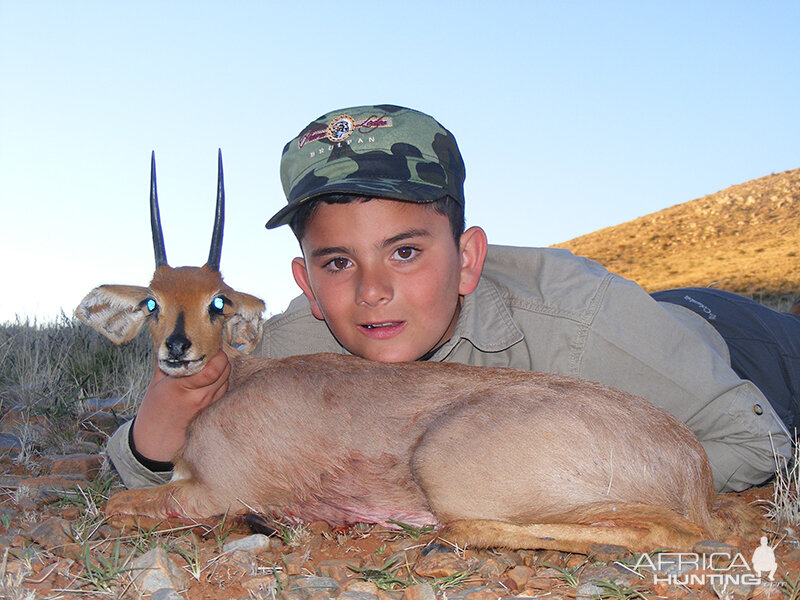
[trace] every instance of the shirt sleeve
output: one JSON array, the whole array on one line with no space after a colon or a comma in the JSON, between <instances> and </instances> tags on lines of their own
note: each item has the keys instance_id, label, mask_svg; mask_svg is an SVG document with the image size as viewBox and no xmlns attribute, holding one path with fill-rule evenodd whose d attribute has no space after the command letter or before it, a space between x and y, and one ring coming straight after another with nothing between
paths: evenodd
<instances>
[{"instance_id":1,"label":"shirt sleeve","mask_svg":"<svg viewBox=\"0 0 800 600\"><path fill-rule=\"evenodd\" d=\"M152 487L168 483L172 475L172 471L151 471L135 458L129 443L129 434L133 421L133 419L120 426L111 437L107 443L106 452L126 487L130 489L137 488Z\"/></svg>"},{"instance_id":2,"label":"shirt sleeve","mask_svg":"<svg viewBox=\"0 0 800 600\"><path fill-rule=\"evenodd\" d=\"M614 275L587 331L579 372L580 376L599 381L644 397L686 423L703 444L711 464L717 491L738 491L762 483L774 474L776 469L775 454L791 456L791 441L788 431L758 388L750 382L739 378L731 368L727 356L713 338L715 331L702 332L690 327L656 302L641 288L632 282Z\"/></svg>"}]
</instances>

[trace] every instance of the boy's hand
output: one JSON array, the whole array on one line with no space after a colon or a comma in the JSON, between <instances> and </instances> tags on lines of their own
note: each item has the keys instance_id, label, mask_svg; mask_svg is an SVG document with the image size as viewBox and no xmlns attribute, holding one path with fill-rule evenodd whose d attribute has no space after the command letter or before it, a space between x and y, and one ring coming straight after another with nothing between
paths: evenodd
<instances>
[{"instance_id":1,"label":"boy's hand","mask_svg":"<svg viewBox=\"0 0 800 600\"><path fill-rule=\"evenodd\" d=\"M184 444L187 426L198 412L224 395L227 390L231 367L224 352L220 351L199 373L185 377L169 377L156 367L151 381L138 412L133 427L133 441L138 453L151 460L165 462L170 461Z\"/></svg>"}]
</instances>

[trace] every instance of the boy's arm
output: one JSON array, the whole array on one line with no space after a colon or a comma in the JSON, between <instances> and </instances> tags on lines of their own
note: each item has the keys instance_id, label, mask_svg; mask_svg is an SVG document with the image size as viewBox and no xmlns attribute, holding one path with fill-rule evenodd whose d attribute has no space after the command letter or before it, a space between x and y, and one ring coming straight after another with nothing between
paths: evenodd
<instances>
[{"instance_id":1,"label":"boy's arm","mask_svg":"<svg viewBox=\"0 0 800 600\"><path fill-rule=\"evenodd\" d=\"M206 406L220 398L227 389L230 365L225 354L220 352L198 373L188 377L168 377L156 367L151 381L135 419L122 425L110 439L106 450L108 455L127 487L145 487L162 484L169 480L171 473L169 462L183 445L187 427L196 414ZM152 470L153 463L168 470Z\"/></svg>"},{"instance_id":2,"label":"boy's arm","mask_svg":"<svg viewBox=\"0 0 800 600\"><path fill-rule=\"evenodd\" d=\"M677 317L654 300L636 284L619 277L613 277L588 332L580 369L581 376L600 381L644 397L673 414L687 424L701 441L709 457L717 490L741 490L762 483L776 471L773 447L778 455L791 456L791 441L784 425L760 390L750 382L742 379L731 369L724 344L710 325L695 319L694 324Z\"/></svg>"}]
</instances>

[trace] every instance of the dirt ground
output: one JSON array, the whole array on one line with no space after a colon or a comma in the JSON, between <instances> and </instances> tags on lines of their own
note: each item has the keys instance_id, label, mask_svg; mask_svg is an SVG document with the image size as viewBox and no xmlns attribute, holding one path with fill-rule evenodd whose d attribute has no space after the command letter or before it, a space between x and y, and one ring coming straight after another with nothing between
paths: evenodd
<instances>
[{"instance_id":1,"label":"dirt ground","mask_svg":"<svg viewBox=\"0 0 800 600\"><path fill-rule=\"evenodd\" d=\"M300 525L275 522L265 518L227 519L192 526L144 521L108 522L101 507L113 490L107 468L100 467L89 477L50 472L41 465L37 477L32 477L30 460L25 465L7 455L1 458L3 495L0 504L0 598L162 598L211 599L246 598L390 600L435 598L486 600L503 597L562 598L779 598L800 599L800 551L793 536L769 521L765 533L774 548L778 567L772 583L765 574L756 582L751 560L760 540L732 538L703 549L715 556L715 562L705 563L699 554L678 557L684 568L674 572L675 556L660 553L634 557L617 547L599 547L593 556L571 555L548 551L480 551L455 547L436 533L405 528L398 531L364 525L337 531L322 523ZM740 494L729 495L729 499L762 507L773 495L769 485ZM158 583L145 582L144 574L154 572L162 576ZM141 559L156 556L153 563L143 567Z\"/></svg>"}]
</instances>

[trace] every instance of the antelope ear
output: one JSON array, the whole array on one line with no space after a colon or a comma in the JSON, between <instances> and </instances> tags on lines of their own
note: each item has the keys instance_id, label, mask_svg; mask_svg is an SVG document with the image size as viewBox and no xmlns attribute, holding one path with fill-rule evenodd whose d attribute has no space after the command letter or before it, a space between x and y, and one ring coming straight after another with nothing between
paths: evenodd
<instances>
[{"instance_id":1,"label":"antelope ear","mask_svg":"<svg viewBox=\"0 0 800 600\"><path fill-rule=\"evenodd\" d=\"M143 301L151 295L150 289L144 287L117 285L102 285L90 291L74 311L74 316L100 333L116 344L123 344L129 342L137 335L149 313L143 306Z\"/></svg>"},{"instance_id":2,"label":"antelope ear","mask_svg":"<svg viewBox=\"0 0 800 600\"><path fill-rule=\"evenodd\" d=\"M265 303L260 299L251 295L239 292L235 292L232 299L237 311L225 322L225 331L228 343L246 354L253 351L261 339L263 322L262 315L265 309Z\"/></svg>"}]
</instances>

